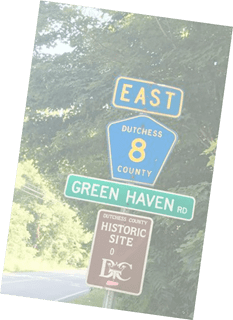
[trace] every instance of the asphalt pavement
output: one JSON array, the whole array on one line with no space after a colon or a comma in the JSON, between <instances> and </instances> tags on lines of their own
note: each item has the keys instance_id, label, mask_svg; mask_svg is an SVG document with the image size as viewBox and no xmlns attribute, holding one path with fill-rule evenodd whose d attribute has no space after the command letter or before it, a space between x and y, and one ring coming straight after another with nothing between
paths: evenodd
<instances>
[{"instance_id":1,"label":"asphalt pavement","mask_svg":"<svg viewBox=\"0 0 233 320\"><path fill-rule=\"evenodd\" d=\"M1 288L1 294L6 294L10 295L41 299L45 300L56 301L69 302L82 295L86 294L90 291L90 287L86 285L85 280L86 277L85 272L79 271L68 271L64 272L24 272L8 273L4 273L2 277Z\"/></svg>"}]
</instances>

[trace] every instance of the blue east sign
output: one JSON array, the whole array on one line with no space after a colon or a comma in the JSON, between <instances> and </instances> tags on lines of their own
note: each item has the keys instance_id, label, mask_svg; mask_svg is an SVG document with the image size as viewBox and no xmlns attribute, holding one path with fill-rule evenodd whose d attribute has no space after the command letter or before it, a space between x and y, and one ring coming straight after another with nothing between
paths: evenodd
<instances>
[{"instance_id":1,"label":"blue east sign","mask_svg":"<svg viewBox=\"0 0 233 320\"><path fill-rule=\"evenodd\" d=\"M181 114L184 93L181 89L170 86L159 84L153 82L136 79L125 77L118 77L116 80L113 96L112 103L112 107L120 108L137 111L153 114L165 116L174 118L178 118Z\"/></svg>"},{"instance_id":2,"label":"blue east sign","mask_svg":"<svg viewBox=\"0 0 233 320\"><path fill-rule=\"evenodd\" d=\"M177 133L173 131L149 116L139 115L134 117L110 123L107 127L107 134L109 153L111 179L113 179L145 185L154 185L166 162L174 146L178 139Z\"/></svg>"}]
</instances>

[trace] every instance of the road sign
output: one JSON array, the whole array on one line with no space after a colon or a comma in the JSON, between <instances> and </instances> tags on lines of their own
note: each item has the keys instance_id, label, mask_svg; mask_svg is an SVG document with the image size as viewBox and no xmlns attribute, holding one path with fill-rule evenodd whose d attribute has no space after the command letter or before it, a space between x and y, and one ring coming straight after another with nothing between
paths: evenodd
<instances>
[{"instance_id":1,"label":"road sign","mask_svg":"<svg viewBox=\"0 0 233 320\"><path fill-rule=\"evenodd\" d=\"M104 210L100 210L98 214L92 245L90 262L87 274L87 284L94 287L105 288L109 290L121 292L136 295L141 295L147 259L153 223L152 218L138 216L124 213Z\"/></svg>"},{"instance_id":2,"label":"road sign","mask_svg":"<svg viewBox=\"0 0 233 320\"><path fill-rule=\"evenodd\" d=\"M107 135L109 151L110 169L112 179L116 179L122 181L138 183L146 185L154 185L178 138L177 134L173 131L149 116L140 115L138 116L113 122L107 126Z\"/></svg>"},{"instance_id":3,"label":"road sign","mask_svg":"<svg viewBox=\"0 0 233 320\"><path fill-rule=\"evenodd\" d=\"M183 220L189 221L193 219L195 200L194 198L190 196L177 194L144 187L111 181L70 174L67 179L64 195L69 198L87 201L135 210Z\"/></svg>"},{"instance_id":4,"label":"road sign","mask_svg":"<svg viewBox=\"0 0 233 320\"><path fill-rule=\"evenodd\" d=\"M176 118L180 116L182 108L184 92L181 89L170 86L158 84L150 81L147 81L125 77L118 77L116 80L113 96L112 102L112 106L125 109L143 112L153 114Z\"/></svg>"}]
</instances>

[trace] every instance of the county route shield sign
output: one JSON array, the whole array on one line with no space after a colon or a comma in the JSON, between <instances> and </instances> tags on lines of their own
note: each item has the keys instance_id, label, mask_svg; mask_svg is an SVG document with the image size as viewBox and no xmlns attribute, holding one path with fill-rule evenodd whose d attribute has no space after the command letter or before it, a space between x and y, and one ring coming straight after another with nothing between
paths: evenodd
<instances>
[{"instance_id":1,"label":"county route shield sign","mask_svg":"<svg viewBox=\"0 0 233 320\"><path fill-rule=\"evenodd\" d=\"M134 117L110 123L107 127L107 135L109 151L110 169L112 179L136 183L144 185L154 185L168 158L178 138L177 134L173 131L149 116L139 115Z\"/></svg>"}]
</instances>

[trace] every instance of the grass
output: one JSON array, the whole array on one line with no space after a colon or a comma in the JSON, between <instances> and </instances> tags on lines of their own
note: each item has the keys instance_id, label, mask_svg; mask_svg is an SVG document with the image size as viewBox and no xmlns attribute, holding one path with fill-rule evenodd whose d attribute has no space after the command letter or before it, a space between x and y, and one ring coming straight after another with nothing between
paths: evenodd
<instances>
[{"instance_id":1,"label":"grass","mask_svg":"<svg viewBox=\"0 0 233 320\"><path fill-rule=\"evenodd\" d=\"M43 260L41 258L23 259L16 258L10 257L12 258L8 257L5 261L4 270L4 272L36 272L43 271L41 272L52 271L73 270L77 270L65 264L59 264L53 261L49 261Z\"/></svg>"},{"instance_id":2,"label":"grass","mask_svg":"<svg viewBox=\"0 0 233 320\"><path fill-rule=\"evenodd\" d=\"M105 293L105 289L101 289L93 288L89 293L78 298L70 302L71 303L85 305L97 307L102 307Z\"/></svg>"}]
</instances>

